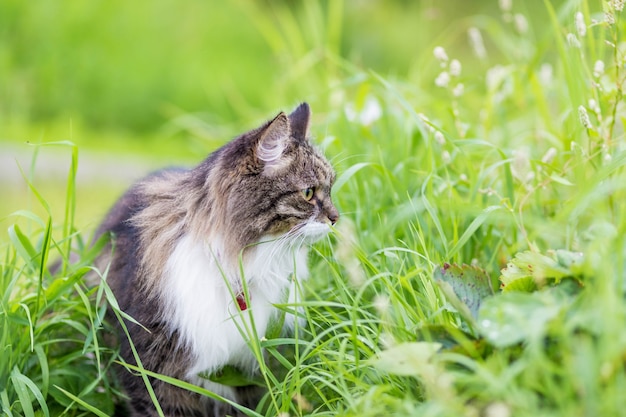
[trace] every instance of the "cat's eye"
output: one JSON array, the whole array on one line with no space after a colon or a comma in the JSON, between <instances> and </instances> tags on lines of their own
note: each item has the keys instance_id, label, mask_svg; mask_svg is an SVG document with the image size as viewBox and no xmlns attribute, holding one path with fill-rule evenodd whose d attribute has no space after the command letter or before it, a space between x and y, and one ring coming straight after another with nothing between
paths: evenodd
<instances>
[{"instance_id":1,"label":"cat's eye","mask_svg":"<svg viewBox=\"0 0 626 417\"><path fill-rule=\"evenodd\" d=\"M303 196L306 201L310 201L313 198L315 190L313 187L309 187L309 188L304 189L301 191Z\"/></svg>"}]
</instances>

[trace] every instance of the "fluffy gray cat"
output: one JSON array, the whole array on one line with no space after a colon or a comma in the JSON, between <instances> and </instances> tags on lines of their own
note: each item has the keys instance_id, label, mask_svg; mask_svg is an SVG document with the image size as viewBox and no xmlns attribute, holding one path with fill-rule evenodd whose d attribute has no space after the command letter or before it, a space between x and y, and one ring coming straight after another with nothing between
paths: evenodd
<instances>
[{"instance_id":1,"label":"fluffy gray cat","mask_svg":"<svg viewBox=\"0 0 626 417\"><path fill-rule=\"evenodd\" d=\"M331 164L309 142L310 107L304 102L290 116L282 112L261 127L241 135L213 153L195 168L188 170L164 170L153 174L133 185L113 207L98 230L97 236L110 233L113 239L96 263L103 270L109 266L106 280L122 309L146 328L126 321L130 336L144 367L151 371L191 382L248 407L255 407L260 392L252 387L229 387L201 378L199 374L213 374L229 364L252 376L259 368L247 342L250 335L240 329L249 326L252 314L258 337L262 337L277 316L275 304L294 299L294 280L307 278L307 245L325 236L340 215L331 200L331 190L335 177ZM150 382L165 416L209 416L240 415L233 407L151 378ZM122 369L119 373L122 384L130 399L128 407L132 416L152 416L157 414L142 378ZM121 355L129 364L136 364L125 334L120 331ZM287 325L293 324L293 316L288 316Z\"/></svg>"}]
</instances>

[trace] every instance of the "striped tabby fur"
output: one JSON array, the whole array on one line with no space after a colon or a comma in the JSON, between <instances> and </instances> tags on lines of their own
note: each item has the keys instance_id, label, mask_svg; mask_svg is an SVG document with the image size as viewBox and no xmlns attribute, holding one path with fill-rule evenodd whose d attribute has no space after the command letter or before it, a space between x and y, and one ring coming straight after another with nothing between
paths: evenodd
<instances>
[{"instance_id":1,"label":"striped tabby fur","mask_svg":"<svg viewBox=\"0 0 626 417\"><path fill-rule=\"evenodd\" d=\"M251 375L257 370L257 362L245 342L250 335L240 329L250 326L250 315L254 316L257 335L262 337L271 321L276 318L274 304L294 297L292 276L307 278L306 245L324 236L339 218L330 196L335 174L328 161L310 143L308 137L310 110L305 102L289 115L282 113L261 127L240 136L216 151L192 170L166 170L155 173L132 186L114 206L98 230L97 235L111 233L111 243L98 260L98 267L109 269L106 279L122 309L148 329L126 322L133 343L146 369L194 383L249 407L254 407L260 393L253 387L225 387L198 377L201 372L211 373L231 364ZM157 398L166 416L208 416L239 415L234 408L151 378ZM130 399L128 407L132 416L152 416L157 415L142 378L120 368L121 383ZM129 343L123 333L119 336L123 360L135 364ZM245 286L247 295L241 306Z\"/></svg>"}]
</instances>

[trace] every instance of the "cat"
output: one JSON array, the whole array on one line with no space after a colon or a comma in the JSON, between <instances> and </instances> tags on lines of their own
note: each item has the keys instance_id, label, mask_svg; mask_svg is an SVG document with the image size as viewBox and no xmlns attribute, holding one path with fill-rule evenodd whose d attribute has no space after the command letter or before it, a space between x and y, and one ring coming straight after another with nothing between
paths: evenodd
<instances>
[{"instance_id":1,"label":"cat","mask_svg":"<svg viewBox=\"0 0 626 417\"><path fill-rule=\"evenodd\" d=\"M110 233L111 241L95 264L102 270L109 268L105 278L122 310L142 325L124 320L133 344L145 369L196 384L246 407L254 408L262 392L256 387L228 387L198 376L220 371L226 365L233 366L248 376L258 371L258 362L248 345L249 334L242 330L253 315L257 336L262 338L270 325L278 321L276 304L295 300L295 279L307 279L307 246L327 235L340 216L330 197L335 173L330 163L309 141L310 112L309 104L303 103L288 115L282 112L265 124L234 139L211 154L195 168L161 170L135 183L114 205L96 232L96 237ZM243 415L233 406L171 385L154 378L149 380L165 416L206 416ZM156 416L157 412L142 378L120 367L120 381L129 399L126 407L132 416ZM123 361L136 365L128 339L120 328L118 336ZM287 314L285 327L293 326L294 316Z\"/></svg>"}]
</instances>

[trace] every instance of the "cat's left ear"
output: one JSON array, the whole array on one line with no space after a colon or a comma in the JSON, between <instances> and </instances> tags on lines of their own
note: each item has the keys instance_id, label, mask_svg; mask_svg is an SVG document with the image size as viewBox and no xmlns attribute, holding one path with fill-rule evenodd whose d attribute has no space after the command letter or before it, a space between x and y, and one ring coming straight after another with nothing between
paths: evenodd
<instances>
[{"instance_id":1,"label":"cat's left ear","mask_svg":"<svg viewBox=\"0 0 626 417\"><path fill-rule=\"evenodd\" d=\"M309 136L309 129L311 114L311 110L307 102L303 102L288 116L290 124L291 130L291 135L297 140L302 141L306 141Z\"/></svg>"},{"instance_id":2,"label":"cat's left ear","mask_svg":"<svg viewBox=\"0 0 626 417\"><path fill-rule=\"evenodd\" d=\"M290 123L286 114L281 112L264 128L258 141L255 154L258 160L262 162L265 170L272 169L281 164L282 155L290 136Z\"/></svg>"}]
</instances>

